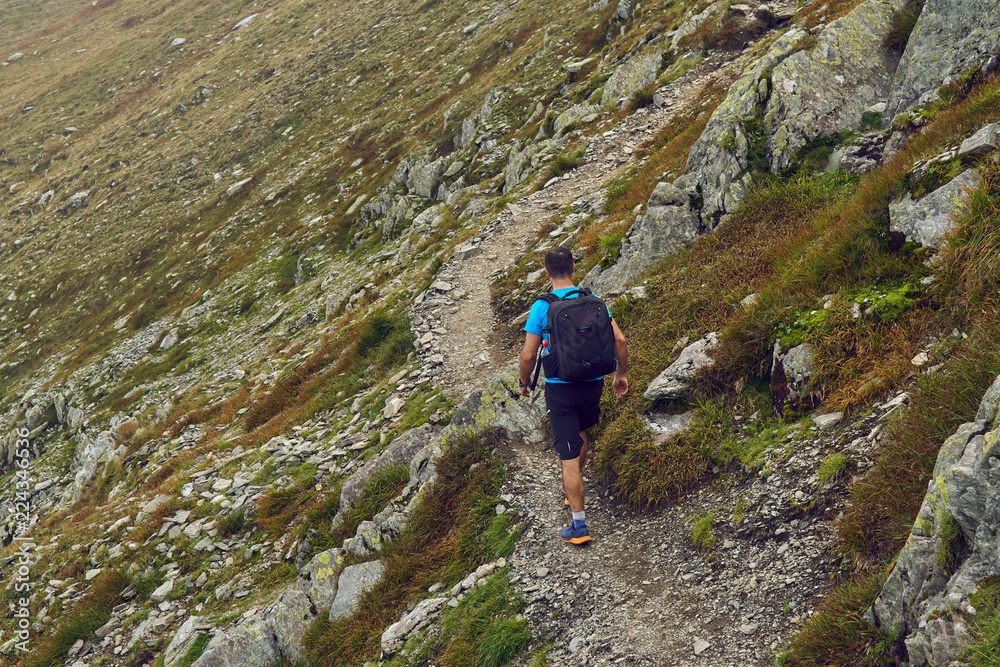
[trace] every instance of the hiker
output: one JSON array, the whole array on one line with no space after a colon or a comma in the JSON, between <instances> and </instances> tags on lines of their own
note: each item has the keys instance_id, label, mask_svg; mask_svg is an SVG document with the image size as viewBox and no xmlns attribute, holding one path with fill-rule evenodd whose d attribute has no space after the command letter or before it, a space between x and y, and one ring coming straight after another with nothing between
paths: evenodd
<instances>
[{"instance_id":1,"label":"hiker","mask_svg":"<svg viewBox=\"0 0 1000 667\"><path fill-rule=\"evenodd\" d=\"M560 536L563 541L580 546L591 540L585 520L582 469L586 459L588 442L585 430L598 423L605 373L614 372L613 391L617 399L627 392L628 349L625 337L605 306L587 290L582 291L574 286L572 276L575 267L571 251L558 245L547 252L544 261L546 275L552 286L552 292L539 298L532 306L525 326L526 336L519 362L521 396L528 397L534 386L531 376L538 350L542 348L541 363L554 358L553 368L546 364L545 399L555 446L561 460L563 487L567 502L572 512L572 524L561 529ZM569 347L556 325L550 326L549 316L550 307L561 313L573 304L579 309L584 303L569 304L570 299L589 299L600 304L600 309L591 309L587 317L604 319L595 329L610 326L612 334L603 336L599 353L605 361L597 365L583 361L583 369L596 368L596 372L588 376L577 361L578 349L561 350L560 343ZM555 373L570 377L573 381L558 377ZM550 338L556 343L550 348ZM596 344L584 344L593 349ZM535 368L535 381L539 371Z\"/></svg>"}]
</instances>

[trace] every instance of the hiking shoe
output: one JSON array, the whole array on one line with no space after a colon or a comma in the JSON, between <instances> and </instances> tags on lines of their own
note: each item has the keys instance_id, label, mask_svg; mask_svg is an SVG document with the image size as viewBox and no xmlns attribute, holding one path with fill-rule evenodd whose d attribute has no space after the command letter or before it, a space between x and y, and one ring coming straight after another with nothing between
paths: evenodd
<instances>
[{"instance_id":1,"label":"hiking shoe","mask_svg":"<svg viewBox=\"0 0 1000 667\"><path fill-rule=\"evenodd\" d=\"M576 528L571 525L561 529L560 534L561 539L565 542L577 545L585 544L591 540L588 529L586 525Z\"/></svg>"}]
</instances>

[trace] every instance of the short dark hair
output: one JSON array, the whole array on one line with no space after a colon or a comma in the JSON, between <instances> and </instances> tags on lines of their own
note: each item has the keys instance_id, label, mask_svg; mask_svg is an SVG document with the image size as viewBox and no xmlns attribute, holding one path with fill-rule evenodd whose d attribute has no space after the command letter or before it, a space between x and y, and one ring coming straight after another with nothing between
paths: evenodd
<instances>
[{"instance_id":1,"label":"short dark hair","mask_svg":"<svg viewBox=\"0 0 1000 667\"><path fill-rule=\"evenodd\" d=\"M556 246L548 251L545 256L545 267L553 278L568 278L572 276L574 266L574 262L572 254L570 250L562 246Z\"/></svg>"}]
</instances>

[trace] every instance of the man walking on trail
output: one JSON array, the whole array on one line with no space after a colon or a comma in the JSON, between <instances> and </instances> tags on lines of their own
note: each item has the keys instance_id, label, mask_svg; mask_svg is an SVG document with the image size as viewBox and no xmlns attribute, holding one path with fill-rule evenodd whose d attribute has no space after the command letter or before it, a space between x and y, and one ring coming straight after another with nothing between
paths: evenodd
<instances>
[{"instance_id":1,"label":"man walking on trail","mask_svg":"<svg viewBox=\"0 0 1000 667\"><path fill-rule=\"evenodd\" d=\"M588 378L583 381L569 382L557 377L549 377L546 371L545 397L556 449L561 459L563 487L573 518L572 525L562 528L560 535L563 541L579 545L589 542L591 538L585 521L582 470L587 454L587 437L585 431L599 422L600 414L600 400L603 390L603 376ZM539 347L547 348L549 341L549 302L541 298L533 304L524 328L527 337L519 359L521 396L530 396L530 378ZM574 262L571 251L558 245L546 253L545 260L545 273L552 286L552 294L561 298L573 298L581 295L573 283ZM614 338L614 350L617 363L614 371L613 392L618 399L627 392L628 349L626 340L617 324L611 319Z\"/></svg>"}]
</instances>

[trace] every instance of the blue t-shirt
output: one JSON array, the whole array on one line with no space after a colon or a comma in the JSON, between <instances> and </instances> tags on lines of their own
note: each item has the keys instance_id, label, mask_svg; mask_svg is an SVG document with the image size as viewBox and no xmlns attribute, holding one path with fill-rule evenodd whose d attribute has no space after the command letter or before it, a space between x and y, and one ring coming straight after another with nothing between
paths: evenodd
<instances>
[{"instance_id":1,"label":"blue t-shirt","mask_svg":"<svg viewBox=\"0 0 1000 667\"><path fill-rule=\"evenodd\" d=\"M524 327L524 331L541 336L543 341L548 341L548 334L542 330L548 326L548 319L547 314L550 303L540 299L535 301L530 310L529 315ZM580 288L574 287L569 287L552 290L553 294L561 298L566 296L566 294ZM555 383L569 383L556 377L546 377L546 382ZM594 381L601 380L603 376L599 376L588 381ZM575 298L580 295L577 293L568 298Z\"/></svg>"}]
</instances>

